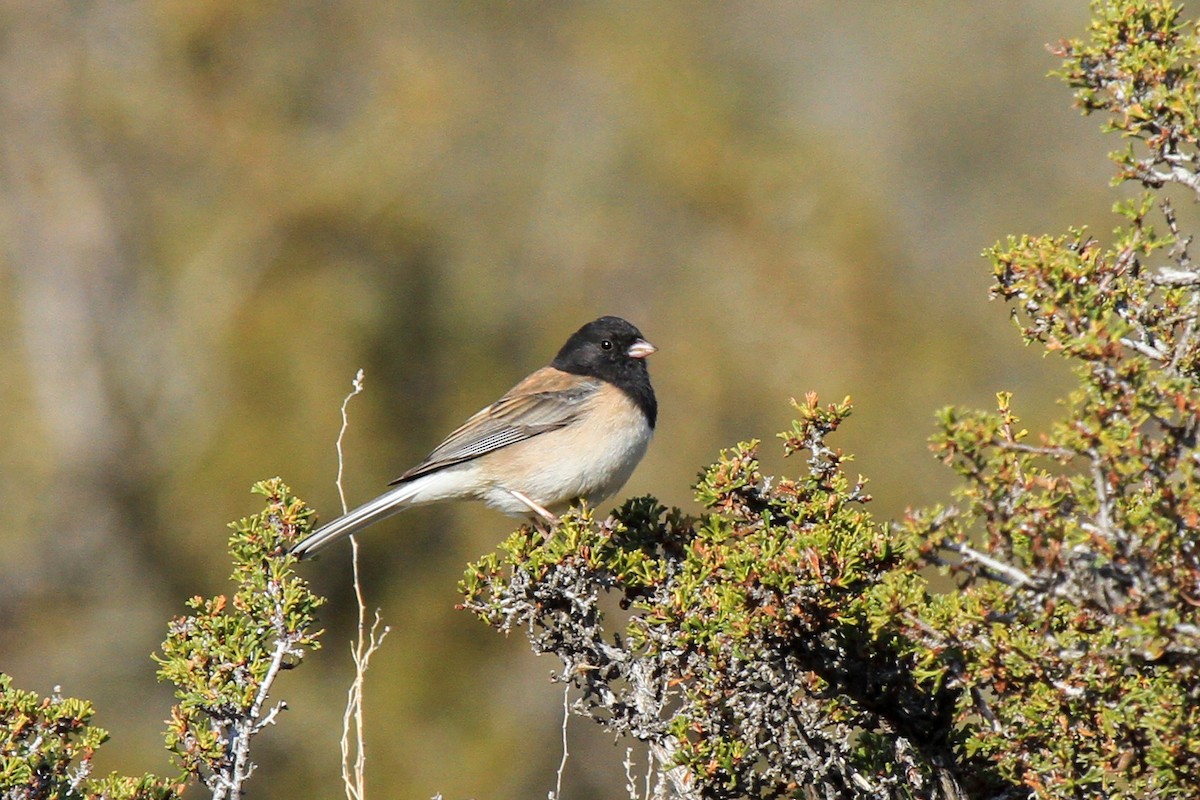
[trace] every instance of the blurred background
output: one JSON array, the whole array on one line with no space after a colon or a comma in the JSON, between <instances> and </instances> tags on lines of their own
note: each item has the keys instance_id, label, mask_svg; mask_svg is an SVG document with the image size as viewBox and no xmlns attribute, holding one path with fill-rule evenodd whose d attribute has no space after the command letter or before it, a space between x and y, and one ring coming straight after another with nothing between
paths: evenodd
<instances>
[{"instance_id":1,"label":"blurred background","mask_svg":"<svg viewBox=\"0 0 1200 800\"><path fill-rule=\"evenodd\" d=\"M689 485L721 447L759 436L768 473L797 472L772 439L791 420L788 398L816 389L827 402L852 395L856 414L835 443L856 454L882 520L948 496L952 476L926 452L935 408L951 403L990 406L1004 389L1031 428L1052 415L1066 369L1021 344L1003 306L988 302L989 268L979 252L1009 233L1061 232L1071 223L1111 228L1108 141L1073 108L1045 44L1085 31L1084 0L1000 3L762 2L437 3L384 0L270 2L173 0L0 1L0 667L25 688L92 698L113 739L97 760L98 771L167 771L160 733L172 699L148 658L189 595L227 592L226 522L260 509L250 483L279 474L327 520L337 515L335 443L341 402L358 367L366 370L366 393L352 401L345 484L351 504L373 496L463 419L550 358L569 332L599 314L626 315L660 350L649 362L662 409L655 444L626 489L694 510ZM393 630L367 678L369 784L374 797L544 798L558 765L561 691L547 680L557 665L454 609L461 570L511 531L512 521L477 507L414 510L362 537L367 596ZM302 569L332 601L323 615L326 648L277 685L291 709L260 741L252 798L339 797L338 747L353 625L348 546ZM563 795L574 800L623 796L623 745L576 718Z\"/></svg>"}]
</instances>

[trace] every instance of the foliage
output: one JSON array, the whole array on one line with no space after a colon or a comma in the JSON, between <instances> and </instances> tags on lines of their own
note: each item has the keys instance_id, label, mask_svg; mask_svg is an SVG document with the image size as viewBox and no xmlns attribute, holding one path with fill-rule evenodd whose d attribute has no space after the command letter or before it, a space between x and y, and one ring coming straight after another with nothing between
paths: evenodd
<instances>
[{"instance_id":1,"label":"foliage","mask_svg":"<svg viewBox=\"0 0 1200 800\"><path fill-rule=\"evenodd\" d=\"M695 486L704 513L694 518L642 497L603 520L584 509L565 518L550 536L526 528L467 570L463 605L500 630L524 629L536 649L562 659L560 678L580 688L575 707L616 733L647 741L658 765L658 793L690 797L1160 797L1189 795L1200 782L1200 563L1197 434L1200 427L1200 275L1167 191L1200 194L1199 32L1175 4L1158 0L1096 2L1088 40L1060 43L1064 77L1085 113L1102 113L1126 146L1113 154L1117 181L1137 184L1142 194L1117 206L1123 221L1107 244L1080 228L1062 235L1012 238L988 251L996 280L993 295L1010 305L1024 340L1070 361L1079 380L1056 423L1036 436L1022 428L1010 394L1002 391L995 411L952 408L940 412L933 450L961 479L953 506L913 510L893 526L869 515L864 481L843 471L849 459L826 441L850 415L849 402L823 406L810 394L783 440L786 453L807 455L807 468L798 478L773 480L761 474L754 441L722 453ZM0 676L0 776L5 797L175 797L190 776L218 797L237 797L253 770L248 745L285 706L267 704L273 680L317 644L312 615L320 602L292 572L286 546L307 529L311 513L276 480L255 487L269 498L266 512L234 525L235 595L191 601L192 614L174 621L158 658L161 676L179 687L166 738L181 771L178 779L90 777L92 754L106 738L85 701L21 692Z\"/></svg>"},{"instance_id":2,"label":"foliage","mask_svg":"<svg viewBox=\"0 0 1200 800\"><path fill-rule=\"evenodd\" d=\"M1035 439L1020 428L1006 393L993 414L949 409L942 414L934 450L964 479L956 512L911 515L909 531L925 536L926 557L945 566L959 579L964 612L930 623L956 682L972 700L961 709L969 752L991 758L1004 774L1047 796L1168 797L1200 784L1199 629L1195 610L1200 601L1200 464L1195 451L1200 415L1200 338L1197 334L1200 277L1170 203L1155 192L1172 182L1200 192L1197 176L1199 30L1170 2L1095 3L1091 42L1064 43L1065 76L1085 112L1108 111L1110 129L1133 141L1114 156L1120 180L1139 181L1146 194L1116 208L1125 221L1107 248L1080 229L1063 236L1013 239L987 252L994 266L994 295L1014 305L1014 318L1025 339L1071 360L1080 384L1065 401L1063 419Z\"/></svg>"},{"instance_id":3,"label":"foliage","mask_svg":"<svg viewBox=\"0 0 1200 800\"><path fill-rule=\"evenodd\" d=\"M647 741L677 793L689 797L1156 797L1188 795L1200 784L1200 462L1196 449L1200 417L1200 273L1164 188L1173 184L1200 192L1197 80L1200 33L1171 2L1096 2L1089 42L1063 42L1064 75L1085 112L1108 112L1108 128L1131 140L1115 157L1119 179L1140 182L1144 195L1116 206L1124 222L1106 247L1082 229L1060 236L1016 237L987 251L995 272L994 296L1009 303L1024 339L1071 361L1078 379L1057 423L1036 437L1021 428L1009 393L999 393L995 412L951 408L940 412L932 449L961 479L954 506L915 510L889 529L865 512L863 485L841 472L847 458L824 442L849 413L848 403L821 408L811 395L784 440L787 453L809 453L807 476L773 482L759 473L754 442L723 453L696 486L706 514L692 520L643 498L601 522L585 512L568 518L545 542L528 530L470 568L463 584L465 606L499 629L525 628L537 652L554 652L565 666L560 676L584 690L575 707L617 732ZM628 618L609 624L600 603L605 592L619 596ZM953 590L936 592L926 580L929 565L955 578Z\"/></svg>"},{"instance_id":4,"label":"foliage","mask_svg":"<svg viewBox=\"0 0 1200 800\"><path fill-rule=\"evenodd\" d=\"M1200 192L1200 180L1197 176L1197 132L1200 128L1200 85L1196 82L1200 63L1200 38L1197 34L1198 21L1183 19L1181 6L1168 0L1125 0L1121 2L1094 1L1089 43L1075 40L1060 43L1055 52L1064 58L1064 68L1058 73L1076 92L1077 105L1086 113L1104 112L1110 116L1104 129L1130 141L1124 149L1110 154L1119 168L1116 181L1134 180L1156 189L1175 182Z\"/></svg>"},{"instance_id":5,"label":"foliage","mask_svg":"<svg viewBox=\"0 0 1200 800\"><path fill-rule=\"evenodd\" d=\"M771 482L759 472L756 442L740 444L703 473L695 492L709 512L696 520L663 508L649 498L630 501L610 519L598 522L586 511L567 517L546 542L529 530L512 535L501 551L471 566L464 581L465 606L501 630L527 629L536 650L558 654L564 665L560 678L582 686L584 696L575 706L615 731L649 742L677 795L720 798L792 796L806 787L820 787L824 796L915 796L955 782L956 760L952 713L960 692L903 630L918 623L911 610L931 603L912 546L869 517L863 481L850 481L842 469L847 458L824 442L851 412L848 402L823 407L809 394L791 431L782 435L786 452L810 453L806 478ZM622 630L606 629L600 597L615 591L629 614ZM986 774L989 764L978 758L972 767Z\"/></svg>"},{"instance_id":6,"label":"foliage","mask_svg":"<svg viewBox=\"0 0 1200 800\"><path fill-rule=\"evenodd\" d=\"M235 563L232 578L239 586L232 599L194 597L188 604L196 613L173 620L157 660L160 678L175 683L178 703L172 710L165 737L181 773L174 780L152 776L91 778L91 758L109 734L89 723L94 711L89 702L55 695L46 699L12 687L9 676L0 675L0 785L4 800L94 798L108 800L168 800L179 796L190 777L198 778L216 798L240 798L243 784L255 769L249 753L251 738L272 722L285 703L266 708L270 690L279 672L294 667L305 652L318 648L313 613L322 603L293 572L289 546L309 530L312 513L278 478L257 483L252 490L267 497L267 507L259 514L232 524L229 549Z\"/></svg>"},{"instance_id":7,"label":"foliage","mask_svg":"<svg viewBox=\"0 0 1200 800\"><path fill-rule=\"evenodd\" d=\"M665 418L652 454L632 480L633 493L658 492L657 475L684 476L660 488L668 506L687 499L686 480L724 444L775 430L750 422L781 411L812 375L853 392L859 409L887 407L890 426L844 428L884 464L923 435L939 387L976 385L989 370L1021 366L1025 380L1040 380L1018 350L961 334L978 326L961 308L973 282L916 279L948 272L990 219L1009 218L1050 192L1059 211L1091 196L1073 141L1059 149L1055 132L1077 130L1069 114L1054 115L1043 43L1074 15L1063 3L1026 3L1019 14L985 13L970 3L823 5L811 3L491 3L448 14L444 2L186 3L6 3L0 59L3 249L0 258L0 403L8 426L0 441L0 652L19 685L50 695L53 682L92 701L118 741L126 730L158 731L167 713L129 678L191 594L229 594L223 536L211 526L246 514L243 474L270 478L285 463L288 482L329 517L336 513L329 436L293 435L330 429L346 372L363 365L375 380L347 442L359 498L562 345L559 338L599 311L627 314L659 345ZM475 692L480 666L461 654L505 647L485 626L460 619L461 635L429 636L447 626L446 573L456 552L486 553L508 531L502 519L461 506L406 514L365 538L367 578L385 609L403 609L386 661L439 665L413 681L381 680L368 689L367 737L380 764L373 791L404 797L513 795L542 777L539 759L509 761L498 787L490 766L528 710L523 692ZM261 742L290 755L290 768L248 784L261 799L341 793L326 742L307 731L339 725L329 685L305 666L281 684L292 707ZM296 569L330 590L322 626L354 617L350 573L328 560ZM872 471L872 494L893 498L938 474L936 462L916 456L902 470ZM152 735L114 743L149 770L162 743ZM71 658L86 642L81 633L125 658ZM299 692L325 698L297 725ZM949 206L929 239L924 211ZM507 665L527 676L545 669L531 658ZM463 764L448 778L436 748Z\"/></svg>"},{"instance_id":8,"label":"foliage","mask_svg":"<svg viewBox=\"0 0 1200 800\"><path fill-rule=\"evenodd\" d=\"M0 674L0 795L6 800L108 798L112 800L166 800L177 797L182 787L175 782L152 775L136 778L122 777L115 774L102 778L91 777L92 759L96 751L109 737L107 731L90 724L94 711L88 701L57 695L43 698L34 693L14 688L10 676Z\"/></svg>"},{"instance_id":9,"label":"foliage","mask_svg":"<svg viewBox=\"0 0 1200 800\"><path fill-rule=\"evenodd\" d=\"M267 497L267 507L259 514L231 524L230 553L235 563L231 579L239 586L231 601L222 596L211 598L194 597L187 603L196 613L173 620L157 660L160 678L175 683L178 704L173 708L166 735L167 746L174 751L177 765L188 775L200 779L216 798L236 798L255 767L248 756L251 739L274 721L284 702L267 708L268 695L278 672L294 667L307 651L317 649L319 632L312 629L315 610L323 603L292 570L295 560L287 551L309 529L313 512L278 479L257 483L252 490Z\"/></svg>"}]
</instances>

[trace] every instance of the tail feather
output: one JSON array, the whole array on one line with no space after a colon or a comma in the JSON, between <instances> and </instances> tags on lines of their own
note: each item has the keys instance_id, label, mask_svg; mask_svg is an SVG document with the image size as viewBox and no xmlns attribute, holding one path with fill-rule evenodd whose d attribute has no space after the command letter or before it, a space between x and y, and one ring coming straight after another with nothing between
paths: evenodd
<instances>
[{"instance_id":1,"label":"tail feather","mask_svg":"<svg viewBox=\"0 0 1200 800\"><path fill-rule=\"evenodd\" d=\"M379 521L420 503L414 501L419 490L415 483L404 483L322 526L310 536L293 546L291 554L301 559L308 558L337 541Z\"/></svg>"}]
</instances>

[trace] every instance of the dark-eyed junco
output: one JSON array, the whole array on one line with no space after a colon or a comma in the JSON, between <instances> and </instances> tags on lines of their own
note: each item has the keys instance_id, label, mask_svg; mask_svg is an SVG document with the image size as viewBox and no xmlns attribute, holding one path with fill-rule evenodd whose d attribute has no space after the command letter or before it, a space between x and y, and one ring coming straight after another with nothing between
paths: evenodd
<instances>
[{"instance_id":1,"label":"dark-eyed junco","mask_svg":"<svg viewBox=\"0 0 1200 800\"><path fill-rule=\"evenodd\" d=\"M555 519L554 514L581 500L596 504L614 493L625 483L647 449L656 422L657 404L644 359L656 350L630 322L608 315L586 324L570 337L549 366L537 370L455 430L422 461L391 483L396 487L327 524L296 545L292 552L302 558L316 553L337 540L410 507L446 500L476 499L511 516Z\"/></svg>"}]
</instances>

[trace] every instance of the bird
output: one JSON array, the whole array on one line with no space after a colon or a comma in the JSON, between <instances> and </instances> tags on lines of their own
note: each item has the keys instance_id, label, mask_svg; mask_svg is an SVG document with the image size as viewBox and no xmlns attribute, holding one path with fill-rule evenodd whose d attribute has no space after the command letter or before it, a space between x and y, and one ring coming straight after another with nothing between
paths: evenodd
<instances>
[{"instance_id":1,"label":"bird","mask_svg":"<svg viewBox=\"0 0 1200 800\"><path fill-rule=\"evenodd\" d=\"M549 365L536 370L493 403L480 410L450 434L422 460L388 485L395 487L322 526L294 546L290 553L303 560L337 541L408 508L447 500L478 500L510 516L553 524L558 514L581 501L593 506L620 490L648 449L657 421L657 403L645 359L657 350L633 324L617 316L603 316L582 326L569 337Z\"/></svg>"}]
</instances>

